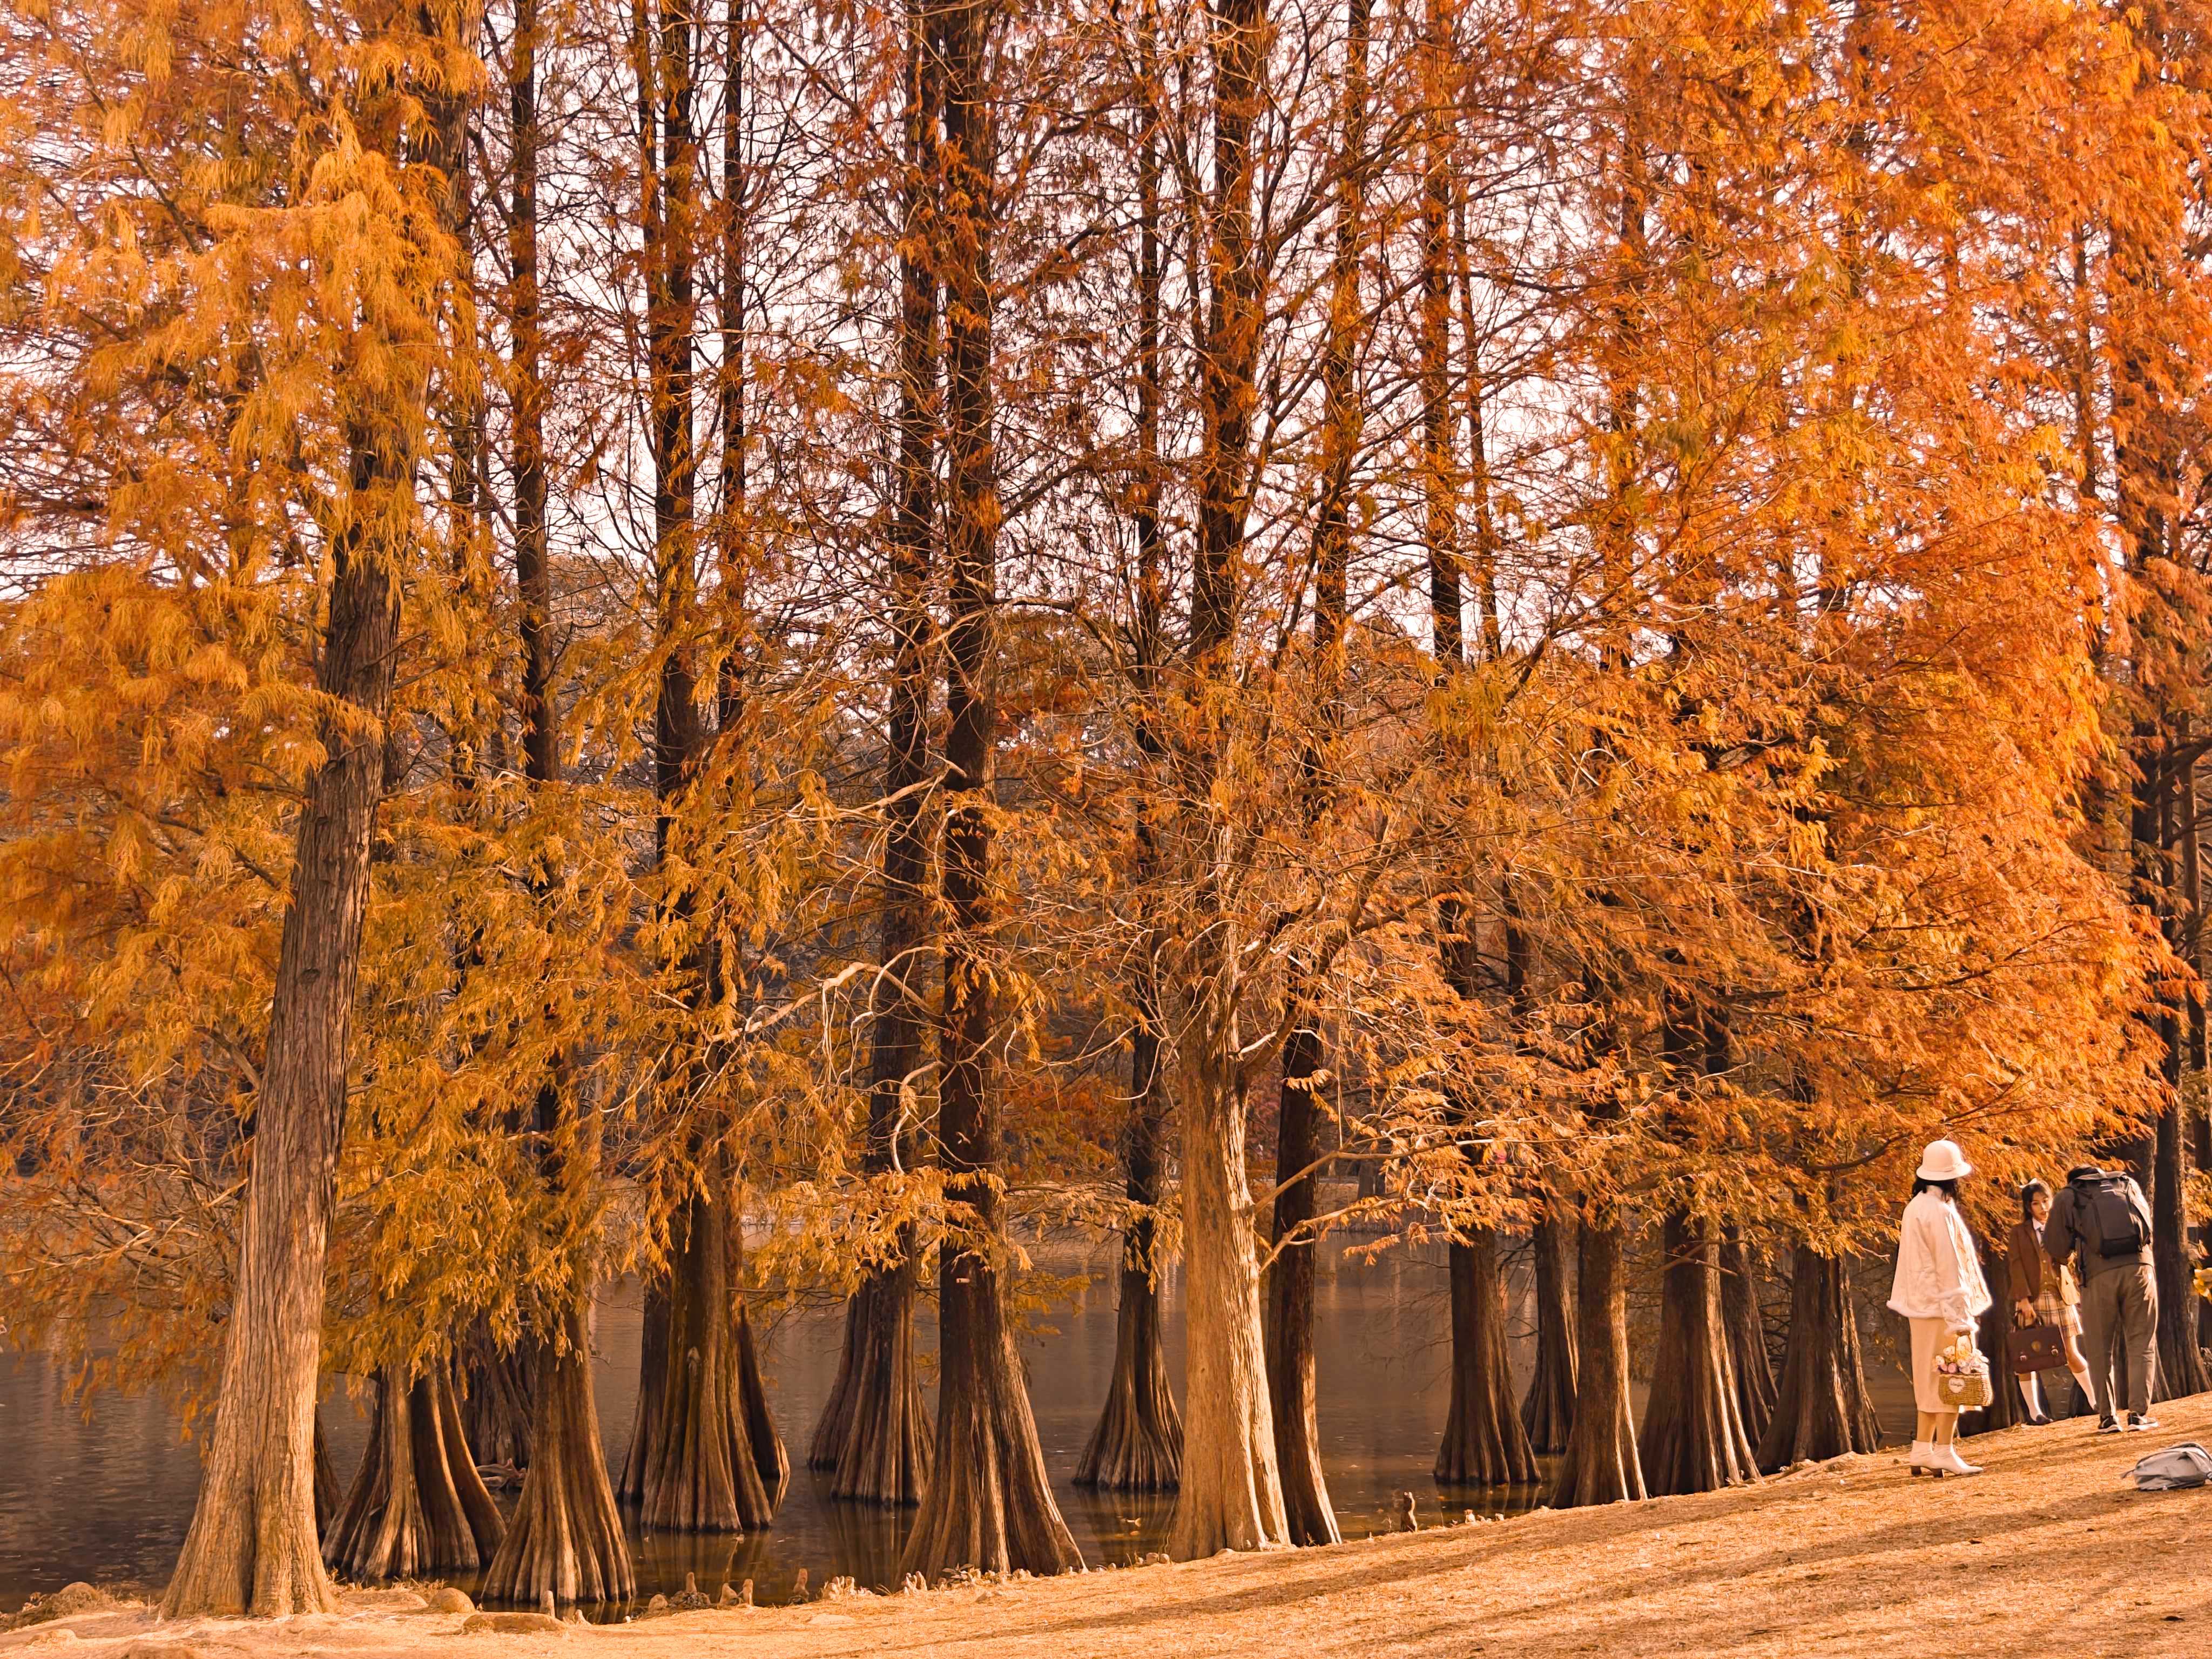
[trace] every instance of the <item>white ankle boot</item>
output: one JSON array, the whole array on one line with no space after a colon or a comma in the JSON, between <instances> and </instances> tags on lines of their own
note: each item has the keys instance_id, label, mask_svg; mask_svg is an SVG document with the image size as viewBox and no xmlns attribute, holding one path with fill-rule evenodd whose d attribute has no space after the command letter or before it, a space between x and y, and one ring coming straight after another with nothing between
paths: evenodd
<instances>
[{"instance_id":1,"label":"white ankle boot","mask_svg":"<svg viewBox=\"0 0 2212 1659\"><path fill-rule=\"evenodd\" d=\"M1933 1442L1916 1441L1912 1443L1908 1461L1909 1474L1914 1478L1932 1473L1931 1462L1934 1452Z\"/></svg>"},{"instance_id":2,"label":"white ankle boot","mask_svg":"<svg viewBox=\"0 0 2212 1659\"><path fill-rule=\"evenodd\" d=\"M1974 1476L1983 1472L1981 1467L1966 1462L1960 1455L1954 1443L1942 1443L1934 1447L1931 1468L1938 1473Z\"/></svg>"}]
</instances>

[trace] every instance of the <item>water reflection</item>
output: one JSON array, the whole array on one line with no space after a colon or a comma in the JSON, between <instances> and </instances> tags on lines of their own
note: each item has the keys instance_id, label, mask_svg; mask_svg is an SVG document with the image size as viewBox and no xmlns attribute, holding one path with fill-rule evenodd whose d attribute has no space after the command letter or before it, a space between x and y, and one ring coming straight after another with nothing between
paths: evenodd
<instances>
[{"instance_id":1,"label":"water reflection","mask_svg":"<svg viewBox=\"0 0 2212 1659\"><path fill-rule=\"evenodd\" d=\"M0 1355L0 1610L76 1578L156 1585L164 1581L191 1513L198 1469L172 1414L154 1400L101 1394L88 1419L66 1400L58 1370L40 1356ZM1393 1251L1367 1261L1354 1248L1324 1250L1316 1284L1319 1429L1340 1528L1350 1539L1390 1528L1395 1493L1414 1491L1424 1521L1526 1509L1542 1500L1541 1488L1439 1492L1429 1474L1447 1407L1448 1291L1440 1251ZM1067 1481L1093 1425L1114 1354L1115 1256L1111 1245L1038 1251L1042 1270L1062 1276L1089 1271L1092 1282L1045 1315L1024 1344L1036 1419L1060 1504L1088 1564L1128 1565L1163 1544L1172 1498L1080 1491ZM799 1467L775 1528L744 1538L672 1534L634 1538L641 1596L680 1591L689 1573L708 1595L751 1578L758 1602L787 1601L802 1568L814 1592L837 1575L876 1589L891 1589L911 1513L832 1503L826 1476ZM766 1330L765 1364L778 1424L799 1457L834 1376L842 1314L826 1310L790 1314ZM594 1326L601 1417L611 1463L620 1463L635 1406L641 1304L635 1284L611 1286ZM359 1401L334 1387L324 1413L337 1466L349 1477L366 1433ZM1164 1336L1180 1398L1183 1335L1177 1287L1170 1284ZM1516 1348L1516 1385L1524 1385L1531 1356L1525 1339ZM933 1354L934 1325L924 1314L917 1347Z\"/></svg>"}]
</instances>

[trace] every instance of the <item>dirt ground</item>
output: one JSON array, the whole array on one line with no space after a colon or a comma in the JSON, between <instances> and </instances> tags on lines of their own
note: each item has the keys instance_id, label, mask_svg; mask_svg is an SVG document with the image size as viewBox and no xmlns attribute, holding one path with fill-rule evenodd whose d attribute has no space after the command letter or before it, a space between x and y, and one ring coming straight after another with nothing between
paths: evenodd
<instances>
[{"instance_id":1,"label":"dirt ground","mask_svg":"<svg viewBox=\"0 0 2212 1659\"><path fill-rule=\"evenodd\" d=\"M1448 1527L1333 1547L775 1608L698 1612L526 1635L460 1634L461 1618L398 1610L416 1599L402 1592L359 1593L344 1615L269 1622L196 1620L160 1625L143 1608L90 1614L0 1636L0 1650L112 1659L409 1659L453 1653L511 1659L541 1654L579 1659L827 1659L899 1653L941 1659L1182 1659L1186 1656L1564 1655L1774 1656L1889 1653L2160 1659L2212 1655L2212 1489L2138 1495L2120 1479L2140 1455L2183 1439L2212 1443L2212 1395L2160 1407L2160 1432L2098 1438L2083 1420L1977 1438L1965 1448L1988 1468L1979 1479L1908 1480L1900 1452L1812 1467L1740 1491Z\"/></svg>"}]
</instances>

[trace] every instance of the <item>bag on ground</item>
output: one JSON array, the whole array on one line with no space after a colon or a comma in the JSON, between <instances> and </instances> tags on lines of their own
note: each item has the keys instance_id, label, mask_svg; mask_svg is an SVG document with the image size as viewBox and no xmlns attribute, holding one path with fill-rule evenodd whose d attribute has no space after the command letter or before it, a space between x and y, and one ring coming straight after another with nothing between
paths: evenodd
<instances>
[{"instance_id":1,"label":"bag on ground","mask_svg":"<svg viewBox=\"0 0 2212 1659\"><path fill-rule=\"evenodd\" d=\"M2149 1455L2140 1460L2127 1477L2139 1491L2162 1491L2203 1486L2212 1480L2212 1454L2198 1443L2184 1443Z\"/></svg>"}]
</instances>

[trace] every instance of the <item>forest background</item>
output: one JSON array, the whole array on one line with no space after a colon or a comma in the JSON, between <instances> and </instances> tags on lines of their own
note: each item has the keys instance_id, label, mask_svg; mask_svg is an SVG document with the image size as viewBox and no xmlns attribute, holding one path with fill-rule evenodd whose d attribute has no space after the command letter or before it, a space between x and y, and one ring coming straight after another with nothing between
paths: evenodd
<instances>
[{"instance_id":1,"label":"forest background","mask_svg":"<svg viewBox=\"0 0 2212 1659\"><path fill-rule=\"evenodd\" d=\"M1883 1249L1921 1143L1954 1137L1982 1170L1975 1218L2001 1240L2013 1183L2092 1155L2134 1163L2156 1206L2164 1389L2208 1386L2188 1280L2207 1122L2197 780L2206 678L2207 42L2199 7L2026 0L1091 3L289 0L20 0L0 26L0 1259L9 1335L200 1408L206 1473L168 1610L280 1613L333 1606L331 1578L479 1568L495 1600L622 1601L634 1587L620 1505L659 1530L765 1526L789 1472L746 1316L747 1296L849 1295L840 1384L804 1450L852 1503L918 1506L905 1569L1066 1571L1079 1559L1045 1480L1017 1351L1026 1237L1048 1223L1122 1231L1121 1354L1082 1479L1176 1492L1176 1555L1334 1538L1313 1420L1312 1249L1333 1229L1450 1243L1452 1394L1438 1479L1511 1484L1555 1453L1559 1506L1707 1488L1874 1441L1847 1265ZM592 1285L631 1270L650 1286L639 1423L624 1468L602 1459L587 1354ZM319 1464L318 1389L331 1371L376 1379L372 1449L349 1490ZM1537 1267L1537 1384L1518 1400L1505 1366L1500 1241L1528 1232ZM1624 1276L1647 1233L1663 1265L1650 1401L1632 1421ZM1787 1360L1771 1374L1747 1291L1751 1259L1788 1264ZM1160 1271L1180 1261L1191 1358L1178 1412L1159 1345ZM911 1342L920 1299L939 1324L933 1416ZM510 1514L475 1468L527 1465Z\"/></svg>"}]
</instances>

